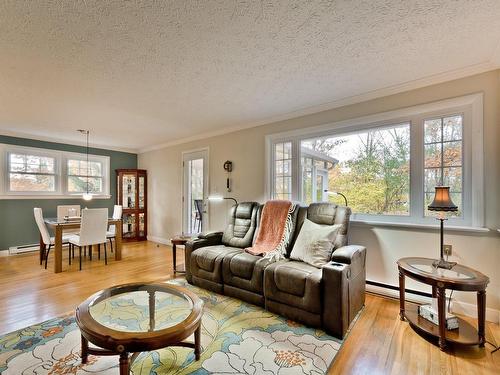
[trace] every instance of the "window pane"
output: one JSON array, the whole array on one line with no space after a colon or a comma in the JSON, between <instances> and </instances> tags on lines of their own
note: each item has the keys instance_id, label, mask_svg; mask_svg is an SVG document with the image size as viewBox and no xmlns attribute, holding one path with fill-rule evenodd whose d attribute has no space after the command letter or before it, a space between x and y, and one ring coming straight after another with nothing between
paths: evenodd
<instances>
[{"instance_id":1,"label":"window pane","mask_svg":"<svg viewBox=\"0 0 500 375\"><path fill-rule=\"evenodd\" d=\"M431 169L425 169L425 175L424 186L425 192L434 192L435 188L435 186L439 186L442 185L442 169L440 168L435 168Z\"/></svg>"},{"instance_id":2,"label":"window pane","mask_svg":"<svg viewBox=\"0 0 500 375\"><path fill-rule=\"evenodd\" d=\"M426 143L442 142L441 131L442 131L441 126L441 119L432 119L430 120L426 120L424 123L424 130L425 134L424 141Z\"/></svg>"},{"instance_id":3,"label":"window pane","mask_svg":"<svg viewBox=\"0 0 500 375\"><path fill-rule=\"evenodd\" d=\"M55 176L41 175L22 174L10 173L9 188L10 191L19 192L51 192L55 191Z\"/></svg>"},{"instance_id":4,"label":"window pane","mask_svg":"<svg viewBox=\"0 0 500 375\"><path fill-rule=\"evenodd\" d=\"M319 173L325 173L327 180L325 184L328 190L341 192L347 196L348 204L356 213L391 215L409 215L409 192L410 128L409 124L399 124L392 127L386 127L344 136L335 136L319 139L301 141L301 151L305 161L307 156L315 160L312 164L313 176ZM313 186L314 192L312 196L316 200L324 198L320 186L320 179L316 179ZM307 186L309 180L302 180L302 186ZM333 201L335 196L328 197Z\"/></svg>"},{"instance_id":5,"label":"window pane","mask_svg":"<svg viewBox=\"0 0 500 375\"><path fill-rule=\"evenodd\" d=\"M460 193L462 190L462 168L460 167L455 167L451 168L443 168L444 175L443 178L443 184L450 187L450 192L455 192Z\"/></svg>"},{"instance_id":6,"label":"window pane","mask_svg":"<svg viewBox=\"0 0 500 375\"><path fill-rule=\"evenodd\" d=\"M457 116L447 117L443 119L443 141L447 141L460 140L462 139L462 116Z\"/></svg>"},{"instance_id":7,"label":"window pane","mask_svg":"<svg viewBox=\"0 0 500 375\"><path fill-rule=\"evenodd\" d=\"M456 142L449 142L443 143L443 162L444 166L462 166L462 141Z\"/></svg>"},{"instance_id":8,"label":"window pane","mask_svg":"<svg viewBox=\"0 0 500 375\"><path fill-rule=\"evenodd\" d=\"M68 192L73 193L83 193L87 191L87 177L68 176ZM89 186L88 190L92 193L102 193L102 178L96 177L89 177L88 180Z\"/></svg>"},{"instance_id":9,"label":"window pane","mask_svg":"<svg viewBox=\"0 0 500 375\"><path fill-rule=\"evenodd\" d=\"M440 143L436 144L432 144L426 145L424 146L425 152L425 162L424 166L427 168L432 167L441 167L441 151L442 145L443 144Z\"/></svg>"},{"instance_id":10,"label":"window pane","mask_svg":"<svg viewBox=\"0 0 500 375\"><path fill-rule=\"evenodd\" d=\"M89 161L87 170L87 164L86 160L68 160L68 175L87 176L97 176L102 177L102 164L99 162Z\"/></svg>"},{"instance_id":11,"label":"window pane","mask_svg":"<svg viewBox=\"0 0 500 375\"><path fill-rule=\"evenodd\" d=\"M460 115L455 115L436 120L427 120L424 122L425 128L425 140L433 139L438 132L437 128L440 128L443 135L442 140L437 143L425 145L425 167L434 167L433 170L425 169L425 216L436 216L436 213L428 211L427 207L434 197L434 187L441 185L450 186L451 193L457 193L458 201L454 203L459 207L458 213L450 213L449 216L461 216L462 204L462 156L463 149L462 140L463 117Z\"/></svg>"},{"instance_id":12,"label":"window pane","mask_svg":"<svg viewBox=\"0 0 500 375\"><path fill-rule=\"evenodd\" d=\"M274 145L275 154L274 177L275 178L274 185L274 195L275 199L291 199L291 181L292 157L291 142L285 142L283 143L278 143Z\"/></svg>"}]
</instances>

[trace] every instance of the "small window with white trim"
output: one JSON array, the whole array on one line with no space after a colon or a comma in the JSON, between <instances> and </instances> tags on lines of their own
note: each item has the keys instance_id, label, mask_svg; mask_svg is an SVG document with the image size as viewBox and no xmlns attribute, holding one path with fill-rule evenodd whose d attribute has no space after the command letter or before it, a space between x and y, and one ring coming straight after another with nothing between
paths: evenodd
<instances>
[{"instance_id":1,"label":"small window with white trim","mask_svg":"<svg viewBox=\"0 0 500 375\"><path fill-rule=\"evenodd\" d=\"M69 194L84 193L87 191L94 194L99 194L103 193L104 183L104 169L105 171L104 163L100 161L89 161L78 159L73 157L67 160L67 190Z\"/></svg>"},{"instance_id":2,"label":"small window with white trim","mask_svg":"<svg viewBox=\"0 0 500 375\"><path fill-rule=\"evenodd\" d=\"M39 154L32 152L24 152L20 151L10 152L7 154L8 168L7 181L8 179L7 191L14 193L53 193L57 192L58 186L57 162L55 157Z\"/></svg>"}]
</instances>

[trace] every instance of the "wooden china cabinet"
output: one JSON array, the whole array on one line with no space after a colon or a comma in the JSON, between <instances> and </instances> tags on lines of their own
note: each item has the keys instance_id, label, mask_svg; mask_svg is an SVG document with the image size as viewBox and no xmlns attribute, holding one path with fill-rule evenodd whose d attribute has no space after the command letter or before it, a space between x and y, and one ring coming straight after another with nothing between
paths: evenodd
<instances>
[{"instance_id":1,"label":"wooden china cabinet","mask_svg":"<svg viewBox=\"0 0 500 375\"><path fill-rule=\"evenodd\" d=\"M122 219L123 223L123 241L142 241L147 239L147 171L139 169L116 169L117 179L117 204L122 205L123 209Z\"/></svg>"}]
</instances>

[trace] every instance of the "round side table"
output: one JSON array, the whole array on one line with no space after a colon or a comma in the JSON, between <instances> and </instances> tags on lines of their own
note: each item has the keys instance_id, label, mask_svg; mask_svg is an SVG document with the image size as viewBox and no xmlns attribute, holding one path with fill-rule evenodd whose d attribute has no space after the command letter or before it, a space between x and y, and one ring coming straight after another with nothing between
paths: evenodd
<instances>
[{"instance_id":1,"label":"round side table","mask_svg":"<svg viewBox=\"0 0 500 375\"><path fill-rule=\"evenodd\" d=\"M439 339L439 348L444 351L448 342L466 345L478 345L483 348L485 341L486 288L489 282L489 278L483 274L471 268L458 264L450 270L433 267L434 259L415 257L410 258L403 258L397 261L399 273L400 303L400 316L401 320L407 319L412 328L418 332L428 334ZM446 313L446 298L445 289L473 292L477 292L478 325L477 329L463 319L458 318L459 329L447 330L445 321ZM405 307L405 276L428 285L432 285L432 297L437 298L439 326L425 319L418 314L417 306Z\"/></svg>"}]
</instances>

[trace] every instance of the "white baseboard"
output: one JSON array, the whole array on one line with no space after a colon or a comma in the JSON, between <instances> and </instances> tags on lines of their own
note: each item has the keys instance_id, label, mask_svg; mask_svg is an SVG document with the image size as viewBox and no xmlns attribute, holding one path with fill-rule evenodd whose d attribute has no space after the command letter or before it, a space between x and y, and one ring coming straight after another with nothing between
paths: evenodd
<instances>
[{"instance_id":1,"label":"white baseboard","mask_svg":"<svg viewBox=\"0 0 500 375\"><path fill-rule=\"evenodd\" d=\"M451 309L452 313L477 318L477 307L475 304L471 304L455 300L457 299L452 299ZM399 291L377 286L367 284L366 289L367 291L394 298L399 299ZM421 304L425 303L426 304L431 302L431 298L410 293L406 293L405 297L407 301ZM498 324L500 323L500 311L490 308L486 308L486 320L493 323Z\"/></svg>"},{"instance_id":2,"label":"white baseboard","mask_svg":"<svg viewBox=\"0 0 500 375\"><path fill-rule=\"evenodd\" d=\"M148 241L154 242L166 245L171 245L171 244L170 240L165 238L153 236L148 235L147 238Z\"/></svg>"}]
</instances>

